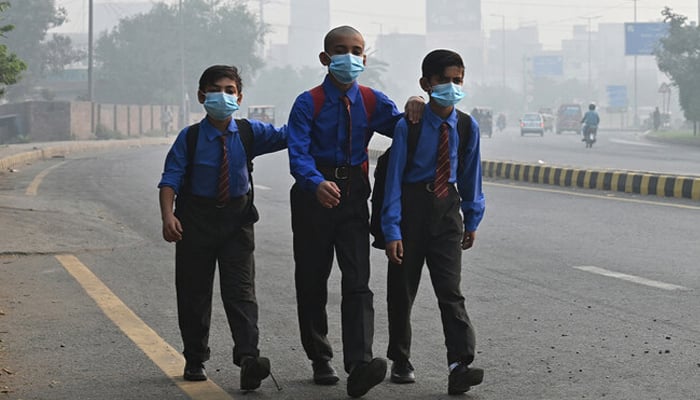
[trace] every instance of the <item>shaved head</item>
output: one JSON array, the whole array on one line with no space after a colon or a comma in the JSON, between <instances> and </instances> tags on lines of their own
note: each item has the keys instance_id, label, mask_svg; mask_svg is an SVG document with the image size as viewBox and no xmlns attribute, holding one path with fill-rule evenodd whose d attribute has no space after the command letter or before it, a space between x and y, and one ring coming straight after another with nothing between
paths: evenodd
<instances>
[{"instance_id":1,"label":"shaved head","mask_svg":"<svg viewBox=\"0 0 700 400\"><path fill-rule=\"evenodd\" d=\"M364 40L361 33L353 27L345 25L337 27L329 31L326 35L324 39L324 50L329 51L333 47L335 42L339 37L354 36L356 35L362 38L363 45L364 47Z\"/></svg>"}]
</instances>

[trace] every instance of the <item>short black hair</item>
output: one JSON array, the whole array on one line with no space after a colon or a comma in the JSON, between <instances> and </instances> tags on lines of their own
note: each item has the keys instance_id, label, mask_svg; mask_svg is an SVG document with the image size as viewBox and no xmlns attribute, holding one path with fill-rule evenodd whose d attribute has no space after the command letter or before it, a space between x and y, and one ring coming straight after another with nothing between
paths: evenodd
<instances>
[{"instance_id":1,"label":"short black hair","mask_svg":"<svg viewBox=\"0 0 700 400\"><path fill-rule=\"evenodd\" d=\"M230 65L214 65L207 68L202 74L199 80L199 90L204 91L208 86L213 85L222 78L228 78L232 80L236 83L238 94L242 93L243 86L239 71L237 67Z\"/></svg>"},{"instance_id":2,"label":"short black hair","mask_svg":"<svg viewBox=\"0 0 700 400\"><path fill-rule=\"evenodd\" d=\"M336 36L347 35L358 35L362 37L362 34L356 29L348 25L344 25L334 28L327 33L324 38L324 51L328 51L332 43Z\"/></svg>"},{"instance_id":3,"label":"short black hair","mask_svg":"<svg viewBox=\"0 0 700 400\"><path fill-rule=\"evenodd\" d=\"M442 76L447 67L455 66L465 68L463 61L460 55L452 50L442 49L438 49L432 51L425 56L422 63L422 77L430 79L433 75Z\"/></svg>"}]
</instances>

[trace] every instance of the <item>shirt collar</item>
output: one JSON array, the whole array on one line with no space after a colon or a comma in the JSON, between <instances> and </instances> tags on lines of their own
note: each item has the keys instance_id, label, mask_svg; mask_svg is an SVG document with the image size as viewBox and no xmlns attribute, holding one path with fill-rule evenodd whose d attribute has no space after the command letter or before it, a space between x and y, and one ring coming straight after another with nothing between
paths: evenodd
<instances>
[{"instance_id":1,"label":"shirt collar","mask_svg":"<svg viewBox=\"0 0 700 400\"><path fill-rule=\"evenodd\" d=\"M359 86L356 80L353 82L351 87L345 93L341 92L338 88L333 82L329 74L327 74L322 85L325 92L327 98L331 103L335 103L339 102L341 97L345 94L349 99L352 105L354 104L359 93Z\"/></svg>"},{"instance_id":2,"label":"shirt collar","mask_svg":"<svg viewBox=\"0 0 700 400\"><path fill-rule=\"evenodd\" d=\"M212 141L216 140L221 136L225 134L234 134L238 131L236 122L234 118L232 118L228 125L227 132L225 133L220 132L217 128L212 125L206 117L201 120L200 125L200 131L204 132L205 135L208 141Z\"/></svg>"},{"instance_id":3,"label":"shirt collar","mask_svg":"<svg viewBox=\"0 0 700 400\"><path fill-rule=\"evenodd\" d=\"M451 129L456 129L457 121L457 115L455 107L445 120L434 113L428 103L425 106L423 117L426 123L432 128L437 131L439 131L439 127L443 122L447 122Z\"/></svg>"}]
</instances>

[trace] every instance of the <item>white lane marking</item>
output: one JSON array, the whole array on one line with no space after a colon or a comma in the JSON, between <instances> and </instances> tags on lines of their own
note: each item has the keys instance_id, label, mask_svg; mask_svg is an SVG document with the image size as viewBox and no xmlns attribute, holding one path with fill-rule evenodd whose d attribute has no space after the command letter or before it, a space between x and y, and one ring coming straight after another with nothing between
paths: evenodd
<instances>
[{"instance_id":1,"label":"white lane marking","mask_svg":"<svg viewBox=\"0 0 700 400\"><path fill-rule=\"evenodd\" d=\"M573 268L584 271L605 276L611 277L628 281L635 283L657 288L667 290L691 291L692 289L686 287L652 280L632 275L616 272L593 266L573 266Z\"/></svg>"},{"instance_id":2,"label":"white lane marking","mask_svg":"<svg viewBox=\"0 0 700 400\"><path fill-rule=\"evenodd\" d=\"M256 184L255 183L254 188L262 190L271 190L271 188L266 186Z\"/></svg>"},{"instance_id":3,"label":"white lane marking","mask_svg":"<svg viewBox=\"0 0 700 400\"><path fill-rule=\"evenodd\" d=\"M668 146L657 144L649 143L633 141L612 138L607 141L615 143L641 146L650 147L666 147Z\"/></svg>"}]
</instances>

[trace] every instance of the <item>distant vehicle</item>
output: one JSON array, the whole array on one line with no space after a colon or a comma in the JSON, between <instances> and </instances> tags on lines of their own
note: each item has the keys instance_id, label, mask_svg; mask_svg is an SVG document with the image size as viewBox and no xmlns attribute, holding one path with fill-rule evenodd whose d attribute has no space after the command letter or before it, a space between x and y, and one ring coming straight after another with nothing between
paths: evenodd
<instances>
[{"instance_id":1,"label":"distant vehicle","mask_svg":"<svg viewBox=\"0 0 700 400\"><path fill-rule=\"evenodd\" d=\"M471 112L472 117L474 117L479 125L480 133L482 136L485 135L492 138L493 130L493 120L492 111L490 108L482 107L475 107Z\"/></svg>"},{"instance_id":2,"label":"distant vehicle","mask_svg":"<svg viewBox=\"0 0 700 400\"><path fill-rule=\"evenodd\" d=\"M581 121L583 117L582 109L580 104L569 103L571 104L561 104L558 110L556 121L556 133L560 134L565 131L572 131L579 134L581 130Z\"/></svg>"},{"instance_id":3,"label":"distant vehicle","mask_svg":"<svg viewBox=\"0 0 700 400\"><path fill-rule=\"evenodd\" d=\"M539 109L539 113L542 115L544 122L545 131L553 132L554 130L554 124L555 118L553 114L552 109L548 107L543 107Z\"/></svg>"},{"instance_id":4,"label":"distant vehicle","mask_svg":"<svg viewBox=\"0 0 700 400\"><path fill-rule=\"evenodd\" d=\"M271 105L255 105L248 108L248 119L254 119L266 123L275 124L275 106Z\"/></svg>"},{"instance_id":5,"label":"distant vehicle","mask_svg":"<svg viewBox=\"0 0 700 400\"><path fill-rule=\"evenodd\" d=\"M544 119L540 113L531 112L533 113L524 113L520 120L520 126L521 136L523 136L527 133L534 133L543 136L545 131Z\"/></svg>"}]
</instances>

